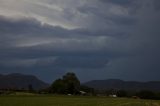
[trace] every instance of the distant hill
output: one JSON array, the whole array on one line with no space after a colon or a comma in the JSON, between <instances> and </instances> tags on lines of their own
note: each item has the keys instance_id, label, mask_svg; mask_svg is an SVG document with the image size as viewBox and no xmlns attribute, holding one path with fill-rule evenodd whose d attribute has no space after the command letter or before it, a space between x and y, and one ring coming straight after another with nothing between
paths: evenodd
<instances>
[{"instance_id":1,"label":"distant hill","mask_svg":"<svg viewBox=\"0 0 160 106\"><path fill-rule=\"evenodd\" d=\"M40 80L34 76L32 75L25 75L17 73L13 73L13 74L4 75L0 74L0 89L28 89L28 86L31 85L32 85L33 89L34 89L36 90L45 88L49 86L50 85Z\"/></svg>"},{"instance_id":2,"label":"distant hill","mask_svg":"<svg viewBox=\"0 0 160 106\"><path fill-rule=\"evenodd\" d=\"M94 80L84 83L83 85L97 89L116 89L131 90L135 91L144 90L149 90L156 91L160 91L160 81L153 81L145 82L129 81L125 81L117 79L110 79L106 80Z\"/></svg>"}]
</instances>

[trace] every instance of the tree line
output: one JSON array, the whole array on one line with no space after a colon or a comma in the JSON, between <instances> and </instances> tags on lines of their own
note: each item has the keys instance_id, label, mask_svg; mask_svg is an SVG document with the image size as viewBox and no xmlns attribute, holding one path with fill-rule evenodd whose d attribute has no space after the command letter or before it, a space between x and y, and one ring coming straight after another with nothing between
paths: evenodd
<instances>
[{"instance_id":1,"label":"tree line","mask_svg":"<svg viewBox=\"0 0 160 106\"><path fill-rule=\"evenodd\" d=\"M129 91L121 89L119 90L112 89L106 90L96 90L92 88L82 85L81 84L75 73L74 73L68 72L70 73L66 73L63 77L56 80L52 83L48 90L49 93L60 94L67 94L78 95L82 92L79 91L82 91L86 92L86 95L105 95L103 96L116 95L118 97L136 97L144 99L160 99L160 94L159 92L155 92L147 90L135 91Z\"/></svg>"},{"instance_id":2,"label":"tree line","mask_svg":"<svg viewBox=\"0 0 160 106\"><path fill-rule=\"evenodd\" d=\"M48 88L37 91L33 89L32 85L28 85L28 90L20 89L22 90L14 89L10 89L2 90L1 89L0 94L10 94L14 92L28 92L32 93L47 94L54 94L71 95L83 95L94 96L92 95L103 96L116 95L118 97L131 97L145 99L160 99L160 92L155 92L147 90L135 91L129 91L121 89L120 90L114 89L102 90L98 90L82 85L81 84L75 73L69 72L60 78L56 79Z\"/></svg>"},{"instance_id":3,"label":"tree line","mask_svg":"<svg viewBox=\"0 0 160 106\"><path fill-rule=\"evenodd\" d=\"M50 92L48 93L61 94L65 94L78 95L82 93L82 91L85 93L89 94L93 94L94 91L93 88L90 88L86 86L81 85L81 84L75 73L69 72L67 73L63 76L63 77L56 80L52 83L48 90Z\"/></svg>"}]
</instances>

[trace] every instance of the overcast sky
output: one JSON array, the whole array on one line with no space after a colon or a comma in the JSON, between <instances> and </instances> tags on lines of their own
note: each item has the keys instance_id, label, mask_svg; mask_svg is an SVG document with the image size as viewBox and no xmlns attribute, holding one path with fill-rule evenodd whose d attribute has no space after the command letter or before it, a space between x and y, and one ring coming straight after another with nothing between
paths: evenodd
<instances>
[{"instance_id":1,"label":"overcast sky","mask_svg":"<svg viewBox=\"0 0 160 106\"><path fill-rule=\"evenodd\" d=\"M47 82L51 82L60 77L67 72L75 72L82 82L94 79L108 79L113 78L125 80L135 80L139 81L160 80L160 4L160 0L0 0L0 74L17 73L32 74Z\"/></svg>"}]
</instances>

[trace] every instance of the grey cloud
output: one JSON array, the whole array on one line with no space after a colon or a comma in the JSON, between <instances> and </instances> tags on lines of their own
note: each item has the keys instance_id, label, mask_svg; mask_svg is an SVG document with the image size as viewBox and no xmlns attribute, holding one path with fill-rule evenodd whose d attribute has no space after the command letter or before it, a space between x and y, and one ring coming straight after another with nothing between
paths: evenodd
<instances>
[{"instance_id":1,"label":"grey cloud","mask_svg":"<svg viewBox=\"0 0 160 106\"><path fill-rule=\"evenodd\" d=\"M55 64L55 68L57 66L61 67L76 68L80 68L84 67L82 68L88 68L90 69L95 68L101 68L105 67L108 63L108 59L104 57L98 56L86 56L88 57L84 56L82 57L76 56L69 56L65 57L61 57L56 60L54 66Z\"/></svg>"},{"instance_id":2,"label":"grey cloud","mask_svg":"<svg viewBox=\"0 0 160 106\"><path fill-rule=\"evenodd\" d=\"M116 4L121 5L127 5L127 6L133 3L135 1L131 0L100 0L103 2L109 3L107 2Z\"/></svg>"},{"instance_id":3,"label":"grey cloud","mask_svg":"<svg viewBox=\"0 0 160 106\"><path fill-rule=\"evenodd\" d=\"M1 24L0 27L4 29L0 31L2 35L0 37L2 40L0 48L1 50L0 56L1 58L1 64L9 67L10 66L14 66L15 64L15 67L20 66L20 67L27 66L38 65L42 60L44 65L48 63L51 67L51 63L56 65L52 66L59 67L86 67L90 68L95 67L104 67L108 60L98 56L105 56L107 52L107 54L108 58L118 54L112 54L111 51L103 50L103 45L105 48L105 43L106 43L105 39L102 38L97 35L100 33L86 30L77 29L73 30L70 30L59 27L55 27L47 25L48 24L43 25L38 21L35 19L24 19L16 21L8 19L9 18L2 17L0 20ZM52 57L56 57L57 56L62 56L61 58L56 61L56 63L54 63L54 61L49 62L44 60ZM68 57L65 56L74 56L73 61ZM84 58L84 56L93 56L89 58ZM49 41L50 42L45 42L45 41ZM84 62L81 61L86 61Z\"/></svg>"},{"instance_id":4,"label":"grey cloud","mask_svg":"<svg viewBox=\"0 0 160 106\"><path fill-rule=\"evenodd\" d=\"M71 0L67 1L61 0L49 1L36 0L34 1L28 1L33 6L28 6L28 2L25 4L24 10L29 10L27 16L20 17L16 15L16 18L12 16L7 16L7 13L2 13L0 17L0 72L4 73L15 72L31 73L37 75L47 81L52 80L52 78L47 78L47 74L51 77L51 73L56 78L67 71L72 70L77 73L81 80L85 81L91 79L96 79L119 78L127 80L146 80L159 79L159 68L160 55L159 42L160 14L158 9L159 5L159 2L155 0L152 1L148 0L91 0L80 1L80 0L75 1ZM23 13L25 11L16 10L20 8L15 6L15 10ZM70 29L64 25L75 26ZM49 23L59 22L55 25ZM6 12L6 11L4 8L0 10ZM39 8L44 11L38 11ZM7 9L11 12L11 8ZM54 13L50 11L54 9ZM35 11L29 11L31 9ZM42 17L46 17L43 20ZM22 3L24 6L24 2L21 2Z\"/></svg>"}]
</instances>

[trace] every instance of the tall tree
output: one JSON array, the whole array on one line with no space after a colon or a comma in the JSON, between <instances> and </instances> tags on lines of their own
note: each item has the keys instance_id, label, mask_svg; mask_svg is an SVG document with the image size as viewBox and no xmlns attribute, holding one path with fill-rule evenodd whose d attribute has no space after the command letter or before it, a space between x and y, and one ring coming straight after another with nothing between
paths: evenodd
<instances>
[{"instance_id":1,"label":"tall tree","mask_svg":"<svg viewBox=\"0 0 160 106\"><path fill-rule=\"evenodd\" d=\"M79 92L80 86L80 82L77 77L74 73L67 73L67 74L63 76L63 81L64 81L67 93L73 94L77 94L75 93Z\"/></svg>"},{"instance_id":2,"label":"tall tree","mask_svg":"<svg viewBox=\"0 0 160 106\"><path fill-rule=\"evenodd\" d=\"M80 82L77 77L74 73L69 73L71 72L67 73L61 78L63 79L59 79L55 80L51 86L51 92L53 93L68 94L77 94L79 92L80 88Z\"/></svg>"},{"instance_id":3,"label":"tall tree","mask_svg":"<svg viewBox=\"0 0 160 106\"><path fill-rule=\"evenodd\" d=\"M53 93L64 94L65 92L65 85L63 80L62 79L59 79L55 80L51 86L50 92Z\"/></svg>"}]
</instances>

